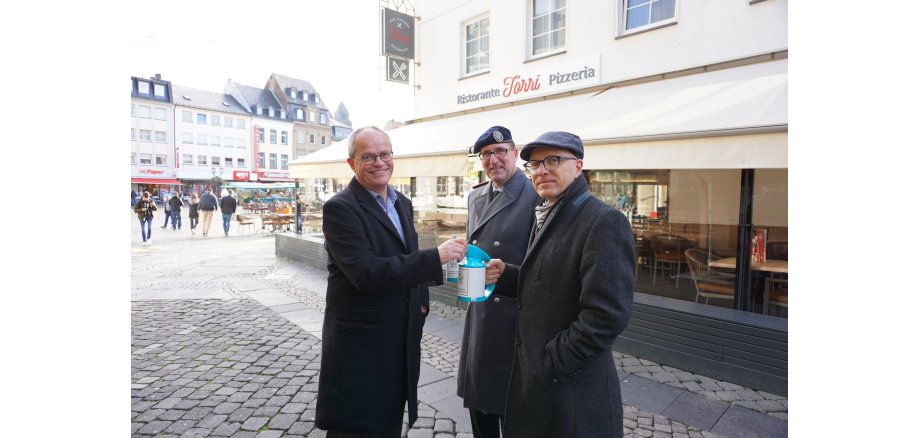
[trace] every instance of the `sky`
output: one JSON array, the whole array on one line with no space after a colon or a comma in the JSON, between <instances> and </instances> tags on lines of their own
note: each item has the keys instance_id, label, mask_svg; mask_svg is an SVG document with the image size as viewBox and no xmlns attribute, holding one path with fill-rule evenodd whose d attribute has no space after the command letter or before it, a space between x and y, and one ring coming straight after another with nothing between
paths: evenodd
<instances>
[{"instance_id":1,"label":"sky","mask_svg":"<svg viewBox=\"0 0 920 438\"><path fill-rule=\"evenodd\" d=\"M158 10L144 9L154 16L132 22L129 31L128 63L131 76L150 77L157 73L176 85L222 93L228 80L262 89L273 72L310 82L330 111L335 112L340 102L345 104L355 128L371 124L382 127L390 118L401 121L411 118L413 89L411 85L385 81L385 65L380 53L379 2L375 0L358 0L327 2L313 1L269 1L260 3L257 10L246 4L203 1L176 2L168 0Z\"/></svg>"}]
</instances>

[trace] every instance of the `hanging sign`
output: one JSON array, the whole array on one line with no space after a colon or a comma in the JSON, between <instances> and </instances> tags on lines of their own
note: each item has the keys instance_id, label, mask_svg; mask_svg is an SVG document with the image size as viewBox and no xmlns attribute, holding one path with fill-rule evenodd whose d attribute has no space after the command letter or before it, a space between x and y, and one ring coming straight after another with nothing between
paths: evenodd
<instances>
[{"instance_id":1,"label":"hanging sign","mask_svg":"<svg viewBox=\"0 0 920 438\"><path fill-rule=\"evenodd\" d=\"M392 10L384 8L382 14L383 23L382 28L383 33L382 38L383 43L382 54L395 56L407 59L414 59L414 30L415 28L414 17Z\"/></svg>"},{"instance_id":2,"label":"hanging sign","mask_svg":"<svg viewBox=\"0 0 920 438\"><path fill-rule=\"evenodd\" d=\"M404 59L387 56L387 80L390 81L408 84L409 80L409 61Z\"/></svg>"}]
</instances>

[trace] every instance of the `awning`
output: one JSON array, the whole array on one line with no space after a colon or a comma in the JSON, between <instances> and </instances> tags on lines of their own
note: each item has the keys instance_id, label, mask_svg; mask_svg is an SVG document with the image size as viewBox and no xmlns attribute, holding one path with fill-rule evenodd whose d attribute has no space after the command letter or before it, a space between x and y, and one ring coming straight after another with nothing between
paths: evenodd
<instances>
[{"instance_id":1,"label":"awning","mask_svg":"<svg viewBox=\"0 0 920 438\"><path fill-rule=\"evenodd\" d=\"M182 185L179 181L175 179L166 179L144 178L131 178L131 183L144 184L174 185Z\"/></svg>"},{"instance_id":2,"label":"awning","mask_svg":"<svg viewBox=\"0 0 920 438\"><path fill-rule=\"evenodd\" d=\"M582 94L527 103L518 103L495 110L470 112L466 114L423 121L389 131L397 160L415 159L411 165L401 166L398 160L395 171L422 177L438 171L437 176L466 175L467 150L481 133L492 125L503 125L511 130L516 143L521 146L550 130L569 131L580 136L586 146L585 168L593 169L781 168L788 168L788 60L777 60L610 89L598 94ZM342 142L291 162L292 175L298 178L351 176L352 172L346 163L348 142Z\"/></svg>"},{"instance_id":3,"label":"awning","mask_svg":"<svg viewBox=\"0 0 920 438\"><path fill-rule=\"evenodd\" d=\"M295 181L294 178L281 178L263 177L259 177L259 181L262 182L288 182L292 183Z\"/></svg>"},{"instance_id":4,"label":"awning","mask_svg":"<svg viewBox=\"0 0 920 438\"><path fill-rule=\"evenodd\" d=\"M241 182L233 181L225 184L221 187L244 189L260 189L264 190L271 189L281 189L294 188L295 184L293 182L287 183L269 183L247 182Z\"/></svg>"}]
</instances>

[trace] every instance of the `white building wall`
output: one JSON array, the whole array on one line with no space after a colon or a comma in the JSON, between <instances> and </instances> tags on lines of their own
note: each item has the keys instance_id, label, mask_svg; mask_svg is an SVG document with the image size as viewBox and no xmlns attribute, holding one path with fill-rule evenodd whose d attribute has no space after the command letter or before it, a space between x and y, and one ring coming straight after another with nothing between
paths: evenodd
<instances>
[{"instance_id":1,"label":"white building wall","mask_svg":"<svg viewBox=\"0 0 920 438\"><path fill-rule=\"evenodd\" d=\"M254 170L261 172L265 172L271 174L275 174L281 177L281 174L289 174L289 169L281 169L281 154L287 155L289 164L294 158L293 153L293 145L296 140L293 133L293 122L289 121L259 117L253 117L253 123L264 129L264 142L258 145L258 151L265 153L265 167L259 168L258 163L254 163ZM270 167L270 154L277 154L277 163L274 169ZM270 132L273 128L277 133L276 144L270 144ZM281 143L282 136L281 131L287 132L287 145ZM307 137L304 142L308 141Z\"/></svg>"},{"instance_id":2,"label":"white building wall","mask_svg":"<svg viewBox=\"0 0 920 438\"><path fill-rule=\"evenodd\" d=\"M234 170L252 171L254 164L252 160L252 142L251 135L252 117L244 114L222 112L177 105L174 115L176 121L175 140L178 150L179 169L178 176L184 179L206 180L218 176L227 180L232 179ZM192 165L184 164L183 154L192 154ZM191 122L183 121L183 115L185 111L193 113ZM204 124L197 123L197 114L204 114L207 118ZM220 125L211 125L213 115L220 116ZM199 134L206 135L206 145L199 144ZM225 121L228 117L233 119L233 127L225 127ZM225 158L232 158L233 167L225 167ZM199 155L207 156L205 165L199 164ZM192 134L191 143L186 143L184 139L187 133ZM220 145L211 144L214 136L219 137ZM239 158L245 159L245 166L238 167ZM218 157L219 164L215 166L212 162L212 157ZM244 120L244 128L238 127L238 120ZM231 145L225 144L227 138L233 139Z\"/></svg>"},{"instance_id":3,"label":"white building wall","mask_svg":"<svg viewBox=\"0 0 920 438\"><path fill-rule=\"evenodd\" d=\"M677 23L626 36L618 36L622 0L573 0L567 2L566 30L566 47L563 53L543 58L528 59L528 0L503 1L419 0L415 14L421 17L417 30L417 84L421 86L415 91L415 114L417 118L454 112L469 108L457 106L456 96L459 88L472 86L545 64L563 62L596 54L600 56L600 84L609 83L738 59L788 49L787 0L768 0L753 4L745 0L727 1L677 0ZM464 22L487 13L490 19L490 73L462 79L463 66Z\"/></svg>"},{"instance_id":4,"label":"white building wall","mask_svg":"<svg viewBox=\"0 0 920 438\"><path fill-rule=\"evenodd\" d=\"M135 158L131 168L131 177L170 179L175 178L176 165L174 135L174 105L169 103L137 98L132 98L131 102L133 109L131 120L131 127L134 133L134 138L131 142L131 150ZM166 120L155 120L156 109L166 110ZM141 165L141 154L151 154L151 165ZM141 130L150 130L150 141L140 140ZM141 107L150 107L150 115L146 117L141 117ZM157 142L156 131L165 132L165 141ZM156 160L157 155L166 155L165 163L158 165Z\"/></svg>"}]
</instances>

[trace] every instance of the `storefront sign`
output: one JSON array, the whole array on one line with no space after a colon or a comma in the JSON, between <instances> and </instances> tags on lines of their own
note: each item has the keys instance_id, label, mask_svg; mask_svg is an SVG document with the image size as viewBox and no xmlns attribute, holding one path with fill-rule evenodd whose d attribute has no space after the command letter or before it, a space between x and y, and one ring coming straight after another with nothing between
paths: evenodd
<instances>
[{"instance_id":1,"label":"storefront sign","mask_svg":"<svg viewBox=\"0 0 920 438\"><path fill-rule=\"evenodd\" d=\"M383 55L389 55L396 56L407 59L414 59L414 17L392 10L384 8L382 12L383 27L382 27Z\"/></svg>"},{"instance_id":2,"label":"storefront sign","mask_svg":"<svg viewBox=\"0 0 920 438\"><path fill-rule=\"evenodd\" d=\"M387 80L390 81L408 84L409 80L409 61L403 59L387 56Z\"/></svg>"},{"instance_id":3,"label":"storefront sign","mask_svg":"<svg viewBox=\"0 0 920 438\"><path fill-rule=\"evenodd\" d=\"M253 124L252 127L252 136L253 152L252 161L254 169L259 167L259 163L258 159L259 153L259 125Z\"/></svg>"},{"instance_id":4,"label":"storefront sign","mask_svg":"<svg viewBox=\"0 0 920 438\"><path fill-rule=\"evenodd\" d=\"M250 172L248 171L233 171L233 180L244 181L248 181L250 177Z\"/></svg>"},{"instance_id":5,"label":"storefront sign","mask_svg":"<svg viewBox=\"0 0 920 438\"><path fill-rule=\"evenodd\" d=\"M480 81L474 85L459 88L456 95L456 105L461 106L483 106L530 98L600 84L600 68L599 55L595 54L572 60L544 65L524 71L513 71L506 74L491 74L488 79Z\"/></svg>"},{"instance_id":6,"label":"storefront sign","mask_svg":"<svg viewBox=\"0 0 920 438\"><path fill-rule=\"evenodd\" d=\"M265 178L288 178L288 173L286 172L261 172L260 175Z\"/></svg>"},{"instance_id":7,"label":"storefront sign","mask_svg":"<svg viewBox=\"0 0 920 438\"><path fill-rule=\"evenodd\" d=\"M139 174L156 175L164 174L164 170L152 169L140 169L138 172Z\"/></svg>"}]
</instances>

